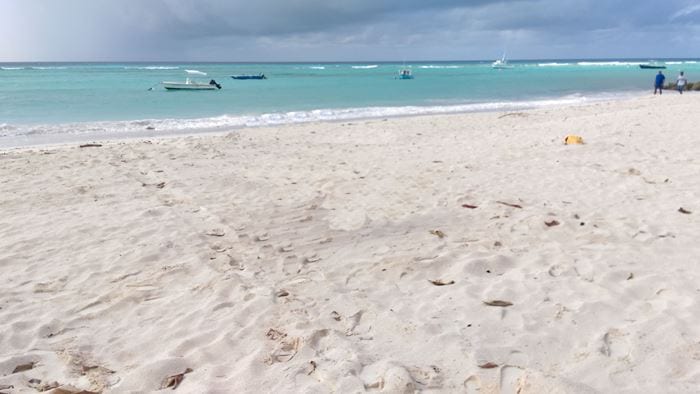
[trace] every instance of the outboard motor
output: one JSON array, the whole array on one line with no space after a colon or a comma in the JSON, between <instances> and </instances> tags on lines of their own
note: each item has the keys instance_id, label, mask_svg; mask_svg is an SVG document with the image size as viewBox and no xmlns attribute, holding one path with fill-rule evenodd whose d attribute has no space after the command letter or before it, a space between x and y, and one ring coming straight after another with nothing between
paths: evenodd
<instances>
[{"instance_id":1,"label":"outboard motor","mask_svg":"<svg viewBox=\"0 0 700 394\"><path fill-rule=\"evenodd\" d=\"M216 81L212 79L213 80L210 80L209 84L212 85L216 86L218 88L216 89L221 89L222 87L221 85L216 82Z\"/></svg>"}]
</instances>

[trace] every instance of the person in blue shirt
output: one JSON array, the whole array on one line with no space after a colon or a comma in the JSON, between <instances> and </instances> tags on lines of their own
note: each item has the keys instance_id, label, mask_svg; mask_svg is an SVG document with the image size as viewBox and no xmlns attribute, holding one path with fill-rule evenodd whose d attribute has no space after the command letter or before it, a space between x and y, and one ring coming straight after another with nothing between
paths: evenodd
<instances>
[{"instance_id":1,"label":"person in blue shirt","mask_svg":"<svg viewBox=\"0 0 700 394\"><path fill-rule=\"evenodd\" d=\"M662 72L663 71L659 71L655 79L655 87L654 94L656 94L658 89L659 94L661 95L662 93L665 77Z\"/></svg>"}]
</instances>

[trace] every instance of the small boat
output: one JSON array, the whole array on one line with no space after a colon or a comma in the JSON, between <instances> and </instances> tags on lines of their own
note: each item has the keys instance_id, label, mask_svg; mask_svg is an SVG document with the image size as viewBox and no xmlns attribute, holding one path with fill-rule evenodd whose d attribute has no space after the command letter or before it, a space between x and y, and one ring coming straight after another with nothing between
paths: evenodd
<instances>
[{"instance_id":1,"label":"small boat","mask_svg":"<svg viewBox=\"0 0 700 394\"><path fill-rule=\"evenodd\" d=\"M497 60L492 63L491 67L495 69L510 69L514 67L507 62L505 52L502 57L502 58Z\"/></svg>"},{"instance_id":2,"label":"small boat","mask_svg":"<svg viewBox=\"0 0 700 394\"><path fill-rule=\"evenodd\" d=\"M201 82L192 79L188 77L184 82L169 82L165 81L161 83L166 90L214 90L221 89L221 85L213 79L208 82ZM184 70L190 75L206 76L207 74L200 71L194 70Z\"/></svg>"},{"instance_id":3,"label":"small boat","mask_svg":"<svg viewBox=\"0 0 700 394\"><path fill-rule=\"evenodd\" d=\"M213 79L207 83L194 81L189 78L187 78L185 82L162 82L163 87L168 90L214 90L221 89L221 85L214 80Z\"/></svg>"},{"instance_id":4,"label":"small boat","mask_svg":"<svg viewBox=\"0 0 700 394\"><path fill-rule=\"evenodd\" d=\"M666 65L662 63L660 63L653 61L648 62L650 63L643 64L639 64L640 69L666 69Z\"/></svg>"},{"instance_id":5,"label":"small boat","mask_svg":"<svg viewBox=\"0 0 700 394\"><path fill-rule=\"evenodd\" d=\"M414 77L410 69L401 69L399 73L398 79L413 79Z\"/></svg>"},{"instance_id":6,"label":"small boat","mask_svg":"<svg viewBox=\"0 0 700 394\"><path fill-rule=\"evenodd\" d=\"M231 75L231 78L239 80L260 80L267 79L267 78L264 74L260 73L261 74L249 74L235 75Z\"/></svg>"}]
</instances>

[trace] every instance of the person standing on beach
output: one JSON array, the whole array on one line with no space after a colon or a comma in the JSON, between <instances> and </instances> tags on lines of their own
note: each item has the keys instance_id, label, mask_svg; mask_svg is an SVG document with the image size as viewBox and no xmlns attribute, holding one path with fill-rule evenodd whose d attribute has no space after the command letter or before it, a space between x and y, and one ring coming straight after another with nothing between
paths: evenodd
<instances>
[{"instance_id":1,"label":"person standing on beach","mask_svg":"<svg viewBox=\"0 0 700 394\"><path fill-rule=\"evenodd\" d=\"M681 71L679 77L678 75L676 85L679 93L682 94L685 87L687 83L687 79L684 75L684 71Z\"/></svg>"},{"instance_id":2,"label":"person standing on beach","mask_svg":"<svg viewBox=\"0 0 700 394\"><path fill-rule=\"evenodd\" d=\"M660 95L662 94L663 86L665 80L665 76L663 75L662 71L659 71L655 79L655 88L654 92L655 96L657 92L657 89Z\"/></svg>"}]
</instances>

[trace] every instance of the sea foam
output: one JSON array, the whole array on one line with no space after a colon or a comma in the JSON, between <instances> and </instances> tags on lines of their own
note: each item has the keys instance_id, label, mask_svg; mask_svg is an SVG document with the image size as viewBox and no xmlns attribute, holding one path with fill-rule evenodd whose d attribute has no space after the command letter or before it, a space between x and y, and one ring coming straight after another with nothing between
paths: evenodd
<instances>
[{"instance_id":1,"label":"sea foam","mask_svg":"<svg viewBox=\"0 0 700 394\"><path fill-rule=\"evenodd\" d=\"M422 65L424 66L419 66L420 69L459 69L464 68L464 66L452 65Z\"/></svg>"},{"instance_id":2,"label":"sea foam","mask_svg":"<svg viewBox=\"0 0 700 394\"><path fill-rule=\"evenodd\" d=\"M577 94L558 98L524 101L503 101L446 105L421 106L371 107L328 109L319 109L307 111L294 111L253 115L226 115L204 118L182 119L149 119L122 121L87 122L54 124L32 125L14 125L4 124L0 125L1 137L16 141L21 138L22 144L39 144L58 139L86 140L159 135L163 136L227 131L245 127L255 127L327 121L343 121L361 119L478 112L522 110L567 105L576 105L594 101L599 101L627 97L631 95L602 95L589 97ZM0 146L10 146L14 143L0 140Z\"/></svg>"},{"instance_id":3,"label":"sea foam","mask_svg":"<svg viewBox=\"0 0 700 394\"><path fill-rule=\"evenodd\" d=\"M175 70L180 68L176 66L146 66L138 67L132 66L128 66L123 68L126 70Z\"/></svg>"},{"instance_id":4,"label":"sea foam","mask_svg":"<svg viewBox=\"0 0 700 394\"><path fill-rule=\"evenodd\" d=\"M580 66L636 66L640 63L636 62L632 62L614 61L602 61L600 62L578 62L577 64Z\"/></svg>"},{"instance_id":5,"label":"sea foam","mask_svg":"<svg viewBox=\"0 0 700 394\"><path fill-rule=\"evenodd\" d=\"M29 67L29 69L36 70L63 70L67 69L67 67L61 66L32 66L34 67Z\"/></svg>"}]
</instances>

